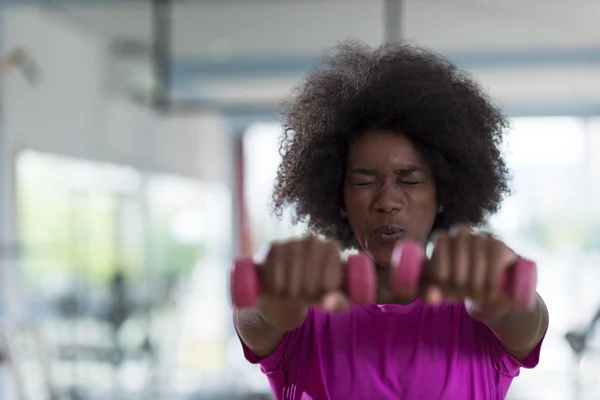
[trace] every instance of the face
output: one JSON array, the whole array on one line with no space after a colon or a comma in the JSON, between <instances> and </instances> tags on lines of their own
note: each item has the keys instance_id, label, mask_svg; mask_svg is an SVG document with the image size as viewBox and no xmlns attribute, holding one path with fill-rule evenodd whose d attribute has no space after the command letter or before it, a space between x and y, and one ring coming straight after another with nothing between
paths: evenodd
<instances>
[{"instance_id":1,"label":"face","mask_svg":"<svg viewBox=\"0 0 600 400\"><path fill-rule=\"evenodd\" d=\"M378 267L389 267L394 244L398 241L415 241L424 244L427 240L436 217L437 201L435 182L431 172L419 152L405 136L390 131L368 131L350 145L347 161L344 185L344 201L348 220L360 246L370 253Z\"/></svg>"}]
</instances>

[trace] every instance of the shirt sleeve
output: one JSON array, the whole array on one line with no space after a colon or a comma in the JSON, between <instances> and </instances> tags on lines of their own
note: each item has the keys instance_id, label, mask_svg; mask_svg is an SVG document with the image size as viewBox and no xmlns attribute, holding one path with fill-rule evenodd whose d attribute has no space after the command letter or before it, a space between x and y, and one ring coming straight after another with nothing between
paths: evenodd
<instances>
[{"instance_id":1,"label":"shirt sleeve","mask_svg":"<svg viewBox=\"0 0 600 400\"><path fill-rule=\"evenodd\" d=\"M313 311L309 309L305 321L301 326L294 330L286 333L276 349L272 354L262 358L258 358L247 346L243 341L238 334L238 338L242 346L244 356L246 360L252 364L256 364L260 365L262 373L268 374L280 370L284 364L296 347L298 342L306 329L306 325L310 323L310 319Z\"/></svg>"},{"instance_id":2,"label":"shirt sleeve","mask_svg":"<svg viewBox=\"0 0 600 400\"><path fill-rule=\"evenodd\" d=\"M547 332L547 328L542 337L537 345L522 362L518 360L506 352L499 340L489 328L485 327L492 351L492 354L494 358L494 366L499 373L512 377L518 377L521 368L532 369L538 365L540 358L541 349Z\"/></svg>"},{"instance_id":3,"label":"shirt sleeve","mask_svg":"<svg viewBox=\"0 0 600 400\"><path fill-rule=\"evenodd\" d=\"M245 359L252 364L259 364L262 372L266 374L277 371L283 365L289 350L293 348L294 341L297 331L291 331L286 333L276 349L272 354L262 358L258 358L239 337Z\"/></svg>"}]
</instances>

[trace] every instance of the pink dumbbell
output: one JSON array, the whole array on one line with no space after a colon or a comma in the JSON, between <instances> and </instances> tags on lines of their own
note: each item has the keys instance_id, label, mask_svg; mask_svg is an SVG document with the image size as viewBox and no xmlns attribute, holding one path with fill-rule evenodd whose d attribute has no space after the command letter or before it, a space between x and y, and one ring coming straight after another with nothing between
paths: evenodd
<instances>
[{"instance_id":1,"label":"pink dumbbell","mask_svg":"<svg viewBox=\"0 0 600 400\"><path fill-rule=\"evenodd\" d=\"M261 287L265 287L261 281L260 267L253 262L252 258L241 258L234 261L230 276L230 288L233 305L237 307L252 307L256 306L262 293ZM374 301L375 297L376 281L374 266L370 258L366 254L361 253L349 256L345 265L346 271L344 289L351 299L357 303L366 303Z\"/></svg>"},{"instance_id":2,"label":"pink dumbbell","mask_svg":"<svg viewBox=\"0 0 600 400\"><path fill-rule=\"evenodd\" d=\"M411 293L416 294L419 286L424 279L423 272L428 261L421 245L412 243L399 243L395 248L392 257L392 264L394 267L394 283L396 290L405 293ZM535 263L524 258L520 258L518 262L506 271L502 278L502 284L503 292L513 303L517 307L524 309L529 309L535 305L535 298L537 282L537 269Z\"/></svg>"}]
</instances>

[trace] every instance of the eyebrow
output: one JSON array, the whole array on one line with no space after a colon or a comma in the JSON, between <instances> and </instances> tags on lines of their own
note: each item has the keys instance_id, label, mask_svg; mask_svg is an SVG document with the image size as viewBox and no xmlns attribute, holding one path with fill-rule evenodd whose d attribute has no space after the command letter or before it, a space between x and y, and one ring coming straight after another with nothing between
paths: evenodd
<instances>
[{"instance_id":1,"label":"eyebrow","mask_svg":"<svg viewBox=\"0 0 600 400\"><path fill-rule=\"evenodd\" d=\"M404 176L417 172L425 172L424 169L419 167L415 165L408 165L394 170L394 174ZM369 175L370 176L377 175L377 171L373 169L362 167L356 167L351 170L351 174Z\"/></svg>"}]
</instances>

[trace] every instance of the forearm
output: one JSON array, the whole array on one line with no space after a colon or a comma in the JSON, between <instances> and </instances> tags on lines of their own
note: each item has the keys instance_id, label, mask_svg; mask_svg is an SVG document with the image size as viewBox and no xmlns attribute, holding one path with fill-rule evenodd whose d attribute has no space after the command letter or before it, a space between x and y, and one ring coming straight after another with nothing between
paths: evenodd
<instances>
[{"instance_id":1,"label":"forearm","mask_svg":"<svg viewBox=\"0 0 600 400\"><path fill-rule=\"evenodd\" d=\"M496 336L502 345L509 354L521 361L525 359L529 354L539 343L547 329L549 320L547 307L539 294L536 294L536 304L534 308L526 311L515 309L505 305L499 305L497 309L493 310L485 310L490 313L486 316L476 316L477 311L472 311L470 314L485 323Z\"/></svg>"},{"instance_id":2,"label":"forearm","mask_svg":"<svg viewBox=\"0 0 600 400\"><path fill-rule=\"evenodd\" d=\"M255 355L260 358L268 356L275 351L286 333L300 326L304 321L306 317L306 307L284 304L272 303L274 304L263 304L260 308L242 309L234 308L233 314L234 324L237 332L242 340Z\"/></svg>"}]
</instances>

